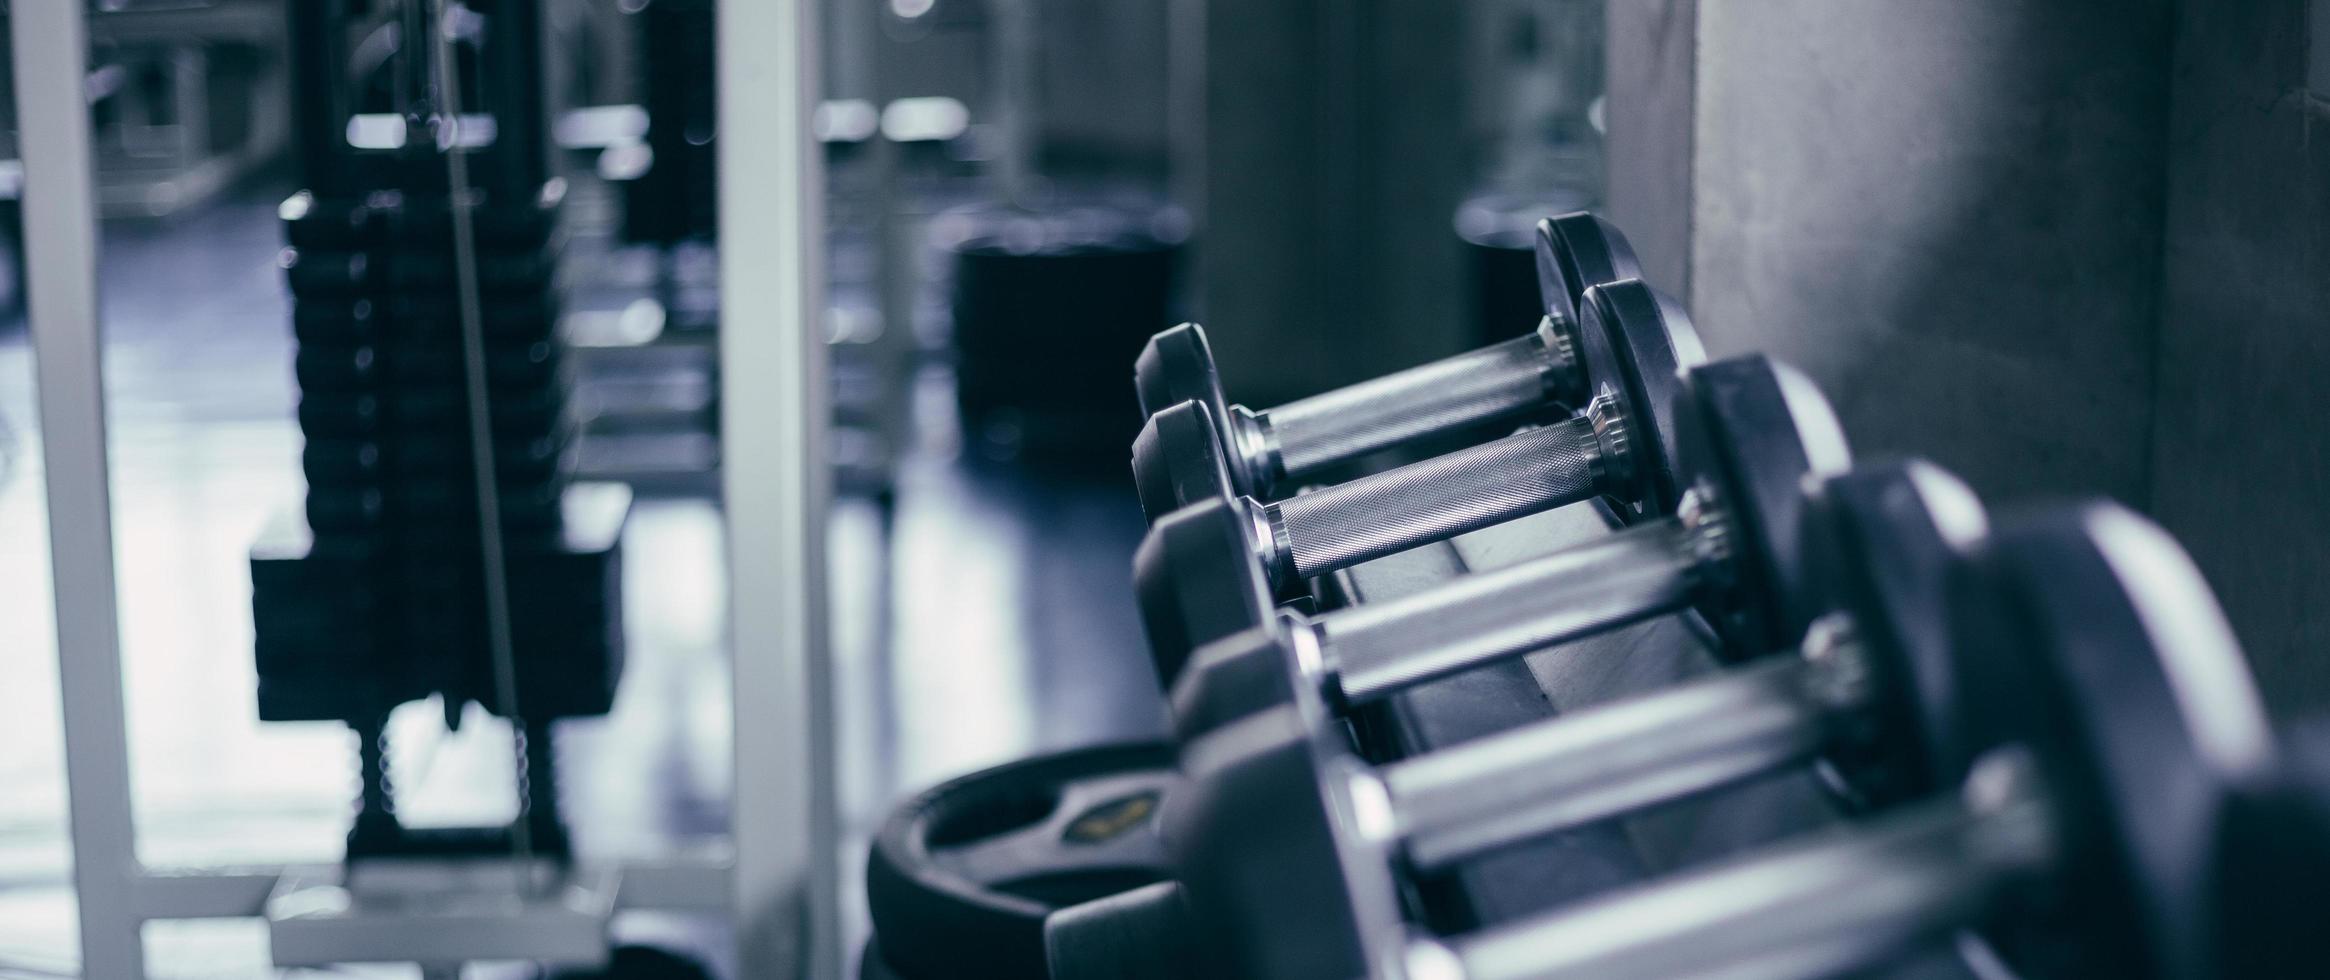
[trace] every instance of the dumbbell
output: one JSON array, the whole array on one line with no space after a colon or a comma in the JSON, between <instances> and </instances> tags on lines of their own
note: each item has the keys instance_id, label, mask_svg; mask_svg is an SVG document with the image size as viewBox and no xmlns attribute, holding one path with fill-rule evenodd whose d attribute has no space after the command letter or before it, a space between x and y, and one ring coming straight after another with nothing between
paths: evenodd
<instances>
[{"instance_id":1,"label":"dumbbell","mask_svg":"<svg viewBox=\"0 0 2330 980\"><path fill-rule=\"evenodd\" d=\"M1640 281L1628 280L1586 291L1579 337L1596 389L1587 412L1578 417L1272 504L1226 493L1209 408L1187 401L1152 416L1135 448L1136 479L1146 500L1161 492L1187 496L1185 502L1229 497L1248 527L1249 555L1273 591L1342 568L1568 503L1604 496L1631 516L1667 512L1678 499L1672 406L1682 370L1704 359L1686 315Z\"/></svg>"},{"instance_id":2,"label":"dumbbell","mask_svg":"<svg viewBox=\"0 0 2330 980\"><path fill-rule=\"evenodd\" d=\"M1916 461L1863 468L1827 479L1813 492L1805 536L1822 542L1816 577L1834 597L1835 610L1816 620L1799 649L1664 690L1524 726L1378 769L1374 777L1401 812L1394 857L1406 868L1429 871L1513 842L1595 822L1829 756L1839 761L1852 787L1871 801L1888 802L1930 790L1925 733L1951 731L1946 577L1957 558L1987 530L1980 502L1957 479L1930 464ZM1298 680L1277 690L1312 714L1333 714L1333 693ZM1265 709L1248 703L1245 710L1189 719L1182 731L1196 734ZM1177 710L1189 706L1189 688L1205 676L1193 667L1175 693ZM1271 682L1257 670L1247 678L1257 687ZM1281 676L1298 676L1299 661L1281 669Z\"/></svg>"},{"instance_id":3,"label":"dumbbell","mask_svg":"<svg viewBox=\"0 0 2330 980\"><path fill-rule=\"evenodd\" d=\"M1579 304L1585 288L1640 276L1639 266L1623 234L1590 213L1577 212L1543 220L1537 225L1535 246L1544 316L1532 334L1262 411L1227 403L1203 328L1184 324L1152 337L1135 362L1136 389L1145 417L1193 399L1207 408L1220 428L1228 473L1235 493L1267 500L1292 481L1367 454L1454 429L1518 416L1556 404L1580 409L1589 395L1587 367L1578 351Z\"/></svg>"},{"instance_id":4,"label":"dumbbell","mask_svg":"<svg viewBox=\"0 0 2330 980\"><path fill-rule=\"evenodd\" d=\"M1756 653L1792 644L1818 605L1800 534L1806 477L1839 473L1850 463L1845 439L1827 402L1804 376L1759 354L1699 366L1685 374L1670 407L1678 443L1676 466L1686 492L1673 516L1640 522L1615 534L1504 568L1468 575L1429 591L1309 617L1275 610L1262 619L1232 620L1222 609L1253 616L1250 599L1221 594L1228 588L1259 594L1263 582L1221 584L1222 576L1257 578L1235 532L1250 525L1236 507L1218 502L1195 506L1158 524L1136 559L1136 585L1151 627L1152 653L1173 694L1176 722L1185 735L1284 699L1288 682L1314 687L1337 711L1495 660L1620 627L1697 603L1737 647ZM1198 588L1223 605L1174 620L1176 600ZM1205 645L1193 658L1187 639Z\"/></svg>"},{"instance_id":5,"label":"dumbbell","mask_svg":"<svg viewBox=\"0 0 2330 980\"><path fill-rule=\"evenodd\" d=\"M1185 792L1164 813L1166 839L1201 934L1217 938L1244 977L1346 976L1480 980L1695 976L1820 977L1853 971L1966 930L1979 930L2030 976L2213 976L2207 875L2213 858L2212 814L2271 757L2262 714L2237 645L2198 573L2168 535L2123 508L2097 503L2047 513L1994 534L1947 572L1948 662L1936 689L1951 691L1945 724L1924 733L1932 781L1960 791L1893 809L1867 822L1469 934L1435 938L1411 928L1401 910L1399 868L1436 802L1489 791L1523 765L1419 777L1439 762L1433 755L1370 770L1327 735L1315 697L1247 718L1184 745Z\"/></svg>"}]
</instances>

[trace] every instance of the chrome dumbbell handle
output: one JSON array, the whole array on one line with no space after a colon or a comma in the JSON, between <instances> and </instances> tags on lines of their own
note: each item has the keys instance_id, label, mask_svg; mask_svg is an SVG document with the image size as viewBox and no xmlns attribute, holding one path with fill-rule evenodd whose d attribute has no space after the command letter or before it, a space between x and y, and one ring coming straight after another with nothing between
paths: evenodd
<instances>
[{"instance_id":1,"label":"chrome dumbbell handle","mask_svg":"<svg viewBox=\"0 0 2330 980\"><path fill-rule=\"evenodd\" d=\"M1845 974L1953 933L1980 919L2012 881L2048 866L2056 848L2050 807L2034 773L1986 773L1978 769L1964 799L1929 802L1857 828L1453 939L1411 944L1412 976L1460 976L1470 980L1558 980L1710 975L1777 980ZM1987 759L1984 764L2011 763L2028 768L2028 759Z\"/></svg>"},{"instance_id":2,"label":"chrome dumbbell handle","mask_svg":"<svg viewBox=\"0 0 2330 980\"><path fill-rule=\"evenodd\" d=\"M1605 454L1593 421L1580 417L1265 506L1270 533L1269 560L1274 580L1282 582L1305 579L1554 507L1589 499L1599 491Z\"/></svg>"},{"instance_id":3,"label":"chrome dumbbell handle","mask_svg":"<svg viewBox=\"0 0 2330 980\"><path fill-rule=\"evenodd\" d=\"M1255 413L1234 409L1232 427L1243 430L1238 449L1272 485L1430 434L1516 415L1568 397L1578 373L1571 346L1549 321L1532 334Z\"/></svg>"},{"instance_id":4,"label":"chrome dumbbell handle","mask_svg":"<svg viewBox=\"0 0 2330 980\"><path fill-rule=\"evenodd\" d=\"M1406 859L1419 870L1440 868L1468 856L1738 781L1813 757L1827 741L1829 726L1813 664L1784 655L1645 697L1612 703L1515 729L1384 767L1379 773L1400 817Z\"/></svg>"},{"instance_id":5,"label":"chrome dumbbell handle","mask_svg":"<svg viewBox=\"0 0 2330 980\"><path fill-rule=\"evenodd\" d=\"M1347 706L1368 703L1398 690L1527 651L1539 649L1682 608L1692 600L1706 574L1694 544L1695 529L1662 519L1530 561L1463 577L1442 588L1333 612L1312 621L1330 655L1328 695Z\"/></svg>"}]
</instances>

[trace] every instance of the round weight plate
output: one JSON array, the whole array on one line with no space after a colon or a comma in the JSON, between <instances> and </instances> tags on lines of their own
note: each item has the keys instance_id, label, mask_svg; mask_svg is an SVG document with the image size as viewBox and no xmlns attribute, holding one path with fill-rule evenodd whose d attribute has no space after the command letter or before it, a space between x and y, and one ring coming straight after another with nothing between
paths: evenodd
<instances>
[{"instance_id":1,"label":"round weight plate","mask_svg":"<svg viewBox=\"0 0 2330 980\"><path fill-rule=\"evenodd\" d=\"M1932 792L1968 765L1956 724L1961 693L1955 686L1947 591L1952 565L1987 534L1987 518L1978 497L1951 473L1921 459L1863 467L1825 481L1817 491L1809 513L1821 587L1852 620L1857 644L1866 654L1877 702L1867 714L1876 726L1865 744L1847 760L1846 773L1855 790L1872 803L1890 803Z\"/></svg>"},{"instance_id":2,"label":"round weight plate","mask_svg":"<svg viewBox=\"0 0 2330 980\"><path fill-rule=\"evenodd\" d=\"M2015 915L1998 938L2028 975L2211 976L2207 960L2208 889L2218 818L2232 784L2249 778L2270 758L2270 734L2240 650L2203 579L2167 533L2117 504L2096 504L2048 512L1997 532L1953 581L1952 602L1965 702L1962 722L1974 746L2022 745L2034 752L2055 817L2058 876L2047 892L2057 900L2039 915Z\"/></svg>"},{"instance_id":3,"label":"round weight plate","mask_svg":"<svg viewBox=\"0 0 2330 980\"><path fill-rule=\"evenodd\" d=\"M895 810L874 839L867 869L867 901L885 962L907 980L963 976L1036 977L1045 976L1044 919L1057 909L1165 879L1169 873L1154 831L1154 815L1177 779L1170 745L1145 743L1076 750L1010 763L947 782L908 801Z\"/></svg>"},{"instance_id":4,"label":"round weight plate","mask_svg":"<svg viewBox=\"0 0 2330 980\"><path fill-rule=\"evenodd\" d=\"M1541 220L1536 227L1535 251L1539 289L1545 314L1572 325L1580 322L1582 299L1587 288L1641 277L1641 270L1628 241L1618 229L1589 212L1579 211Z\"/></svg>"},{"instance_id":5,"label":"round weight plate","mask_svg":"<svg viewBox=\"0 0 2330 980\"><path fill-rule=\"evenodd\" d=\"M1673 411L1682 447L1683 487L1709 486L1731 529L1733 586L1709 604L1708 619L1727 635L1729 653L1755 657L1798 641L1809 618L1822 609L1802 542L1807 479L1842 473L1851 463L1842 430L1827 402L1799 372L1760 354L1700 365L1684 375L1684 398Z\"/></svg>"},{"instance_id":6,"label":"round weight plate","mask_svg":"<svg viewBox=\"0 0 2330 980\"><path fill-rule=\"evenodd\" d=\"M1273 613L1272 595L1258 565L1247 527L1247 510L1235 500L1217 497L1179 510L1159 521L1143 540L1134 557L1134 586L1153 660L1163 687L1170 690L1190 654L1200 646L1264 623Z\"/></svg>"},{"instance_id":7,"label":"round weight plate","mask_svg":"<svg viewBox=\"0 0 2330 980\"><path fill-rule=\"evenodd\" d=\"M1704 350L1686 313L1637 279L1589 288L1581 304L1580 343L1591 398L1610 397L1625 422L1632 479L1609 489L1613 509L1628 523L1673 512L1679 493L1675 414L1683 370L1704 362Z\"/></svg>"},{"instance_id":8,"label":"round weight plate","mask_svg":"<svg viewBox=\"0 0 2330 980\"><path fill-rule=\"evenodd\" d=\"M1187 781L1168 803L1162 826L1198 932L1212 943L1234 975L1258 979L1378 976L1388 950L1405 940L1391 862L1363 828L1383 828L1389 801L1355 807L1346 787L1354 781L1347 750L1330 744L1340 729L1328 724L1319 700L1298 694L1294 703L1247 718L1185 743L1180 759Z\"/></svg>"},{"instance_id":9,"label":"round weight plate","mask_svg":"<svg viewBox=\"0 0 2330 980\"><path fill-rule=\"evenodd\" d=\"M1226 497L1232 492L1230 472L1223 457L1217 419L1200 401L1181 401L1150 416L1133 442L1132 461L1136 492L1146 516L1152 522L1195 502Z\"/></svg>"}]
</instances>

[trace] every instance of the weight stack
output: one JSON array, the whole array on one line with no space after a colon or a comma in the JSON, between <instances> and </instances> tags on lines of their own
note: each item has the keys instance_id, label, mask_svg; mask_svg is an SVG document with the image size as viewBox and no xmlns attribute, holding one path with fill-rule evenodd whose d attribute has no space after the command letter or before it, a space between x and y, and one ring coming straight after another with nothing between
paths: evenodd
<instances>
[{"instance_id":1,"label":"weight stack","mask_svg":"<svg viewBox=\"0 0 2330 980\"><path fill-rule=\"evenodd\" d=\"M251 552L260 718L267 721L377 719L397 704L441 693L449 710L472 700L499 710L483 599L482 540L450 211L447 198L379 192L359 200L324 200L302 192L281 207L288 243L282 262L292 295L304 471L310 487L302 510L279 518ZM520 713L530 722L606 712L621 668L618 541L629 506L628 489L570 482L572 367L557 329L556 271L563 238L557 218L564 184L552 180L531 201L480 201L473 209L494 467L507 572Z\"/></svg>"}]
</instances>

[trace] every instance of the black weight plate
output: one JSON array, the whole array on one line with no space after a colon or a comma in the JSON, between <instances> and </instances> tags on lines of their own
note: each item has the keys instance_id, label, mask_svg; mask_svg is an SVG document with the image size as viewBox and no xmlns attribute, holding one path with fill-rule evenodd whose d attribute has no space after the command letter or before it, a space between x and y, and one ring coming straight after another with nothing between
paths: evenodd
<instances>
[{"instance_id":1,"label":"black weight plate","mask_svg":"<svg viewBox=\"0 0 2330 980\"><path fill-rule=\"evenodd\" d=\"M1821 483L1809 515L1822 588L1851 619L1856 642L1867 656L1878 701L1867 713L1875 728L1846 754L1844 770L1851 785L1866 801L1883 805L1938 791L1969 764L1958 724L1965 692L1957 689L1947 595L1950 570L1988 531L1987 517L1978 497L1955 476L1922 459L1865 466Z\"/></svg>"},{"instance_id":2,"label":"black weight plate","mask_svg":"<svg viewBox=\"0 0 2330 980\"><path fill-rule=\"evenodd\" d=\"M345 347L366 346L452 346L462 343L462 328L453 313L394 299L352 294L345 296L295 298L293 305L293 334L300 343ZM558 304L544 300L512 302L489 296L481 308L481 325L489 347L553 341ZM408 311L402 317L395 310Z\"/></svg>"},{"instance_id":3,"label":"black weight plate","mask_svg":"<svg viewBox=\"0 0 2330 980\"><path fill-rule=\"evenodd\" d=\"M303 390L347 390L387 385L458 385L466 383L466 361L460 349L444 343L390 343L357 345L333 344L302 344L295 356L295 376ZM547 341L488 343L486 350L486 371L489 384L497 388L540 387L560 380L568 368L559 348Z\"/></svg>"},{"instance_id":4,"label":"black weight plate","mask_svg":"<svg viewBox=\"0 0 2330 980\"><path fill-rule=\"evenodd\" d=\"M875 837L866 870L867 899L875 934L882 942L886 961L907 978L1045 976L1044 918L1060 908L1161 880L1170 873L1153 829L1154 815L1177 782L1171 745L1145 743L1090 748L1017 761L946 782L905 802L892 812Z\"/></svg>"},{"instance_id":5,"label":"black weight plate","mask_svg":"<svg viewBox=\"0 0 2330 980\"><path fill-rule=\"evenodd\" d=\"M470 472L472 463L466 436L444 439L404 439L389 441L328 437L308 438L302 452L303 471L312 485L384 481L419 475ZM497 473L505 480L528 482L550 480L562 471L571 447L566 429L535 439L496 438Z\"/></svg>"},{"instance_id":6,"label":"black weight plate","mask_svg":"<svg viewBox=\"0 0 2330 980\"><path fill-rule=\"evenodd\" d=\"M2216 826L2230 790L2270 758L2270 734L2240 649L2204 581L2172 538L2143 518L2113 503L2052 509L2000 527L1952 582L1952 612L1967 715L1962 726L1975 747L2017 744L2034 752L2055 818L2059 872L2048 892L2057 900L2041 914L2015 914L1998 928L2009 957L2030 976L2208 976L2208 897Z\"/></svg>"},{"instance_id":7,"label":"black weight plate","mask_svg":"<svg viewBox=\"0 0 2330 980\"><path fill-rule=\"evenodd\" d=\"M1153 526L1135 553L1134 570L1136 597L1161 687L1170 691L1188 657L1200 646L1264 623L1273 615L1272 595L1259 567L1246 528L1243 506L1227 498L1202 501L1168 515Z\"/></svg>"},{"instance_id":8,"label":"black weight plate","mask_svg":"<svg viewBox=\"0 0 2330 980\"><path fill-rule=\"evenodd\" d=\"M296 249L316 249L347 251L371 248L384 242L389 231L385 213L360 201L341 199L319 199L309 192L300 191L279 204L278 217L284 224L287 244Z\"/></svg>"},{"instance_id":9,"label":"black weight plate","mask_svg":"<svg viewBox=\"0 0 2330 980\"><path fill-rule=\"evenodd\" d=\"M1804 532L1807 480L1842 473L1851 463L1841 428L1826 400L1794 369L1758 354L1704 364L1685 373L1684 398L1676 407L1685 488L1706 487L1729 522L1733 582L1704 607L1709 621L1727 635L1729 653L1756 657L1796 642L1810 618L1826 607L1805 554Z\"/></svg>"},{"instance_id":10,"label":"black weight plate","mask_svg":"<svg viewBox=\"0 0 2330 980\"><path fill-rule=\"evenodd\" d=\"M1625 421L1632 479L1609 495L1613 511L1628 524L1672 512L1679 496L1678 475L1680 471L1675 425L1682 371L1704 362L1704 350L1687 314L1638 279L1589 288L1581 305L1579 340L1591 397L1610 397Z\"/></svg>"},{"instance_id":11,"label":"black weight plate","mask_svg":"<svg viewBox=\"0 0 2330 980\"><path fill-rule=\"evenodd\" d=\"M1224 498L1232 494L1228 465L1222 457L1222 442L1213 417L1201 401L1185 401L1150 415L1132 444L1132 466L1136 491L1145 515L1153 522L1174 511L1198 501Z\"/></svg>"},{"instance_id":12,"label":"black weight plate","mask_svg":"<svg viewBox=\"0 0 2330 980\"><path fill-rule=\"evenodd\" d=\"M367 395L342 396L331 393L303 396L297 415L302 429L310 438L368 439L394 443L407 439L450 440L467 438L466 419L457 408L434 402L404 402ZM536 440L569 424L563 404L534 404L496 407L491 419L499 442L504 439Z\"/></svg>"},{"instance_id":13,"label":"black weight plate","mask_svg":"<svg viewBox=\"0 0 2330 980\"><path fill-rule=\"evenodd\" d=\"M1641 269L1629 242L1619 230L1592 213L1579 211L1544 219L1535 226L1535 250L1538 287L1544 314L1571 326L1581 322L1581 305L1587 288L1642 277Z\"/></svg>"}]
</instances>

